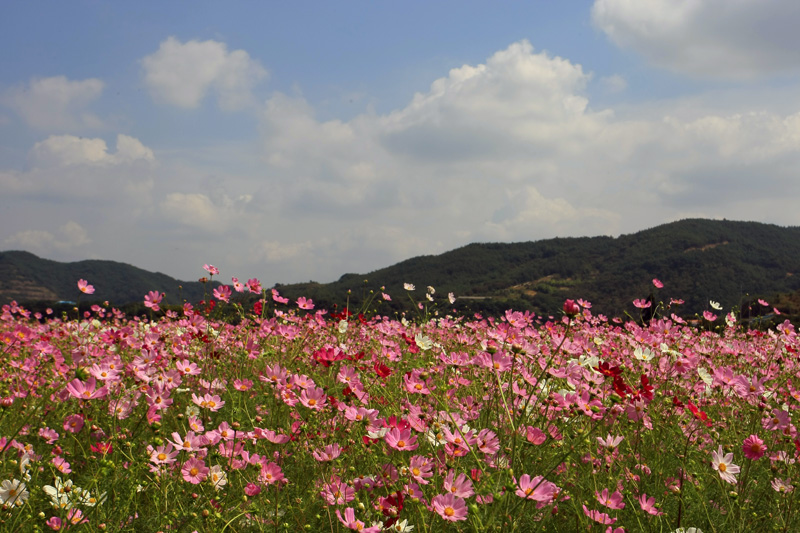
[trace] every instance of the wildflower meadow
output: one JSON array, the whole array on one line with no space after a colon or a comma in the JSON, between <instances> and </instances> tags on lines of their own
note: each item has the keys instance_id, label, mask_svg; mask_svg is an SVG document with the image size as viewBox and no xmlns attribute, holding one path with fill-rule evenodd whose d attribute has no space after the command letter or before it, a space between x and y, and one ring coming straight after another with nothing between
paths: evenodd
<instances>
[{"instance_id":1,"label":"wildflower meadow","mask_svg":"<svg viewBox=\"0 0 800 533\"><path fill-rule=\"evenodd\" d=\"M3 531L260 532L380 532L504 531L689 532L798 531L800 524L796 493L800 444L795 425L800 398L797 333L787 320L773 329L751 330L715 302L696 325L682 320L677 299L659 304L637 299L636 307L656 306L649 320L608 318L592 312L591 302L566 300L562 314L551 319L509 309L499 318L452 313L454 296L407 284L402 295L377 291L369 308L327 312L305 297L290 301L252 279L243 284L234 278L232 285L215 288L205 305L164 306L161 292L143 294L148 316L127 316L110 305L94 305L89 313L34 314L13 302L1 308L0 341L3 357L0 399L0 521ZM411 297L417 314L381 316L381 300ZM236 303L236 291L261 295L256 307ZM86 298L95 290L89 280L77 280L76 293ZM239 318L221 320L226 309ZM220 271L206 264L211 278Z\"/></svg>"}]
</instances>

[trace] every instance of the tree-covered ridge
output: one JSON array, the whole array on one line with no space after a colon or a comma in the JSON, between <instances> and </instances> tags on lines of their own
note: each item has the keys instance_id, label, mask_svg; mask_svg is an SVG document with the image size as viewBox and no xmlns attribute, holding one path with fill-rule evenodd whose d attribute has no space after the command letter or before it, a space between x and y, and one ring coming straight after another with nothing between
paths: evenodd
<instances>
[{"instance_id":1,"label":"tree-covered ridge","mask_svg":"<svg viewBox=\"0 0 800 533\"><path fill-rule=\"evenodd\" d=\"M496 314L511 308L549 315L558 312L566 298L592 301L594 312L615 316L640 314L631 301L652 296L654 302L669 302L672 296L686 302L674 311L685 317L708 309L710 299L721 303L724 309L745 308L759 296L791 313L800 308L800 297L791 295L800 289L800 228L722 220L688 219L617 237L558 238L522 243L474 243L436 256L418 256L367 274L345 274L333 283L276 284L282 295L294 299L303 296L314 300L318 308L359 309L366 300L381 301L380 292L390 294L393 301L381 303L380 313L408 310L411 302L405 297L404 283L415 283L414 301L425 301L424 292L427 285L436 288L435 303L441 310L478 311ZM0 257L0 296L1 300L36 301L76 300L78 294L76 280L86 278L97 288L90 300L107 300L117 305L142 301L143 295L152 290L166 293L167 303L196 302L211 295L211 287L197 282L181 282L163 274L153 273L122 263L110 261L86 261L62 263L39 258L27 252L1 252ZM246 305L253 305L256 295L236 295ZM652 285L652 278L658 278L666 285L660 291ZM445 296L453 292L458 300L452 307ZM223 272L217 279L227 281L230 273ZM255 276L268 278L268 271Z\"/></svg>"},{"instance_id":2,"label":"tree-covered ridge","mask_svg":"<svg viewBox=\"0 0 800 533\"><path fill-rule=\"evenodd\" d=\"M290 297L302 295L314 297L322 304L341 301L349 289L356 303L364 286L372 288L384 286L391 295L403 293L403 282L411 282L423 290L429 284L442 296L452 291L458 298L456 308L499 312L509 307L533 310L543 314L552 314L560 308L565 298L581 298L593 302L595 311L615 316L638 311L630 304L634 299L647 297L652 293L655 302L669 302L671 296L685 300L679 311L683 315L697 313L707 309L709 300L719 301L726 309L745 306L754 296L771 297L778 293L789 293L800 289L800 228L722 220L687 219L616 238L608 237L559 238L512 244L489 243L473 244L436 256L419 256L367 274L347 274L331 284L310 283L280 286L281 293ZM653 278L659 278L666 286L659 291L651 283ZM423 297L418 289L417 300Z\"/></svg>"},{"instance_id":3,"label":"tree-covered ridge","mask_svg":"<svg viewBox=\"0 0 800 533\"><path fill-rule=\"evenodd\" d=\"M4 304L13 299L21 302L40 301L75 301L80 294L76 284L78 279L88 279L95 288L95 292L90 296L84 295L83 300L108 301L116 305L142 301L144 295L151 291L163 292L167 303L178 304L184 300L197 301L204 297L205 291L203 284L196 281L183 282L161 273L153 273L124 263L101 260L88 260L66 263L40 258L31 253L22 251L0 252L0 299Z\"/></svg>"}]
</instances>

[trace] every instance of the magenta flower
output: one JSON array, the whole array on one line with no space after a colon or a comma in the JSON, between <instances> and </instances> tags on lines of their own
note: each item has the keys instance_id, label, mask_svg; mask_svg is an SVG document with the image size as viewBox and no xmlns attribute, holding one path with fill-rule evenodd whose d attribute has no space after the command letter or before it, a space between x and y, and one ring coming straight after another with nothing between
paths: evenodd
<instances>
[{"instance_id":1,"label":"magenta flower","mask_svg":"<svg viewBox=\"0 0 800 533\"><path fill-rule=\"evenodd\" d=\"M321 451L316 450L312 451L312 455L317 461L322 462L326 462L331 461L335 459L340 455L342 450L338 443L333 443L335 444L325 446L325 448Z\"/></svg>"},{"instance_id":2,"label":"magenta flower","mask_svg":"<svg viewBox=\"0 0 800 533\"><path fill-rule=\"evenodd\" d=\"M313 387L315 388L303 389L300 395L300 402L305 406L311 409L320 410L325 406L327 400L326 398L324 389L317 387Z\"/></svg>"},{"instance_id":3,"label":"magenta flower","mask_svg":"<svg viewBox=\"0 0 800 533\"><path fill-rule=\"evenodd\" d=\"M254 483L250 482L245 486L244 491L247 496L252 497L258 495L262 490L260 486Z\"/></svg>"},{"instance_id":4,"label":"magenta flower","mask_svg":"<svg viewBox=\"0 0 800 533\"><path fill-rule=\"evenodd\" d=\"M580 311L580 307L575 301L571 299L567 299L564 303L563 308L565 315L572 316L577 315Z\"/></svg>"},{"instance_id":5,"label":"magenta flower","mask_svg":"<svg viewBox=\"0 0 800 533\"><path fill-rule=\"evenodd\" d=\"M225 285L221 285L213 291L213 296L219 300L228 303L231 296L232 292L231 288Z\"/></svg>"},{"instance_id":6,"label":"magenta flower","mask_svg":"<svg viewBox=\"0 0 800 533\"><path fill-rule=\"evenodd\" d=\"M297 304L300 309L302 309L309 310L314 309L314 305L313 300L307 299L304 297L299 297L297 300Z\"/></svg>"},{"instance_id":7,"label":"magenta flower","mask_svg":"<svg viewBox=\"0 0 800 533\"><path fill-rule=\"evenodd\" d=\"M471 497L474 493L472 481L463 473L459 474L456 478L454 470L450 470L443 483L445 490L458 497L465 498L465 499Z\"/></svg>"},{"instance_id":8,"label":"magenta flower","mask_svg":"<svg viewBox=\"0 0 800 533\"><path fill-rule=\"evenodd\" d=\"M212 265L206 264L204 264L203 267L209 274L214 275L218 275L220 272L217 268Z\"/></svg>"},{"instance_id":9,"label":"magenta flower","mask_svg":"<svg viewBox=\"0 0 800 533\"><path fill-rule=\"evenodd\" d=\"M355 497L355 490L347 484L341 481L341 479L337 476L333 476L329 482L324 484L323 489L320 494L327 501L329 505L342 505L352 501Z\"/></svg>"},{"instance_id":10,"label":"magenta flower","mask_svg":"<svg viewBox=\"0 0 800 533\"><path fill-rule=\"evenodd\" d=\"M465 500L452 494L447 494L434 496L431 503L434 509L444 520L451 521L459 521L466 520L467 516L467 510Z\"/></svg>"},{"instance_id":11,"label":"magenta flower","mask_svg":"<svg viewBox=\"0 0 800 533\"><path fill-rule=\"evenodd\" d=\"M751 435L743 441L743 451L746 458L753 460L758 460L764 455L767 449L763 441L756 435Z\"/></svg>"},{"instance_id":12,"label":"magenta flower","mask_svg":"<svg viewBox=\"0 0 800 533\"><path fill-rule=\"evenodd\" d=\"M92 285L88 284L87 280L81 279L77 282L77 285L80 291L86 294L92 294L95 292L95 288Z\"/></svg>"},{"instance_id":13,"label":"magenta flower","mask_svg":"<svg viewBox=\"0 0 800 533\"><path fill-rule=\"evenodd\" d=\"M183 465L181 472L184 480L193 484L198 484L205 480L210 470L201 459L195 458L189 458Z\"/></svg>"},{"instance_id":14,"label":"magenta flower","mask_svg":"<svg viewBox=\"0 0 800 533\"><path fill-rule=\"evenodd\" d=\"M390 429L385 435L384 438L385 442L392 448L399 451L411 451L417 449L419 445L417 443L417 436L411 434L411 430L408 428L401 430L395 427Z\"/></svg>"},{"instance_id":15,"label":"magenta flower","mask_svg":"<svg viewBox=\"0 0 800 533\"><path fill-rule=\"evenodd\" d=\"M601 524L608 525L613 524L618 520L615 518L611 518L608 514L600 512L596 510L590 510L583 504L583 510L586 516L597 522Z\"/></svg>"},{"instance_id":16,"label":"magenta flower","mask_svg":"<svg viewBox=\"0 0 800 533\"><path fill-rule=\"evenodd\" d=\"M663 515L664 513L658 510L655 506L655 498L653 497L648 498L646 494L642 494L638 499L641 509L646 512L652 515L657 516Z\"/></svg>"},{"instance_id":17,"label":"magenta flower","mask_svg":"<svg viewBox=\"0 0 800 533\"><path fill-rule=\"evenodd\" d=\"M633 305L638 308L643 309L651 307L652 303L652 302L649 301L644 299L637 299L633 301Z\"/></svg>"},{"instance_id":18,"label":"magenta flower","mask_svg":"<svg viewBox=\"0 0 800 533\"><path fill-rule=\"evenodd\" d=\"M159 304L162 300L164 296L164 293L160 293L156 291L150 291L144 298L144 303L145 307L149 308L156 312L160 310Z\"/></svg>"},{"instance_id":19,"label":"magenta flower","mask_svg":"<svg viewBox=\"0 0 800 533\"><path fill-rule=\"evenodd\" d=\"M258 479L261 483L271 484L282 481L285 477L280 467L275 462L271 462L262 466Z\"/></svg>"},{"instance_id":20,"label":"magenta flower","mask_svg":"<svg viewBox=\"0 0 800 533\"><path fill-rule=\"evenodd\" d=\"M703 311L703 317L710 322L711 322L715 321L718 317L718 316L706 310L707 311Z\"/></svg>"},{"instance_id":21,"label":"magenta flower","mask_svg":"<svg viewBox=\"0 0 800 533\"><path fill-rule=\"evenodd\" d=\"M659 279L655 278L652 281L653 285L657 288L663 288L664 285L663 284Z\"/></svg>"},{"instance_id":22,"label":"magenta flower","mask_svg":"<svg viewBox=\"0 0 800 533\"><path fill-rule=\"evenodd\" d=\"M73 414L66 417L64 421L63 426L64 430L73 433L78 433L84 426L84 417L79 414Z\"/></svg>"},{"instance_id":23,"label":"magenta flower","mask_svg":"<svg viewBox=\"0 0 800 533\"><path fill-rule=\"evenodd\" d=\"M514 493L522 498L533 500L540 502L551 502L558 492L558 487L553 483L546 480L541 476L537 476L532 478L527 474L523 474L517 482L516 478L514 481L518 488Z\"/></svg>"},{"instance_id":24,"label":"magenta flower","mask_svg":"<svg viewBox=\"0 0 800 533\"><path fill-rule=\"evenodd\" d=\"M180 450L175 450L171 442L164 446L159 446L151 452L150 461L155 464L170 464L175 462Z\"/></svg>"},{"instance_id":25,"label":"magenta flower","mask_svg":"<svg viewBox=\"0 0 800 533\"><path fill-rule=\"evenodd\" d=\"M85 384L76 378L68 384L67 383L66 388L72 396L83 400L87 400L105 397L108 393L108 389L106 385L96 390L96 381L94 377L90 377Z\"/></svg>"},{"instance_id":26,"label":"magenta flower","mask_svg":"<svg viewBox=\"0 0 800 533\"><path fill-rule=\"evenodd\" d=\"M411 458L409 468L409 472L411 476L416 482L424 485L429 483L428 478L433 476L432 467L433 469L433 464L431 460L426 457L416 455Z\"/></svg>"},{"instance_id":27,"label":"magenta flower","mask_svg":"<svg viewBox=\"0 0 800 533\"><path fill-rule=\"evenodd\" d=\"M603 505L612 509L624 509L625 505L622 495L618 490L609 495L609 489L605 488L600 492L596 492L595 495L597 500Z\"/></svg>"}]
</instances>

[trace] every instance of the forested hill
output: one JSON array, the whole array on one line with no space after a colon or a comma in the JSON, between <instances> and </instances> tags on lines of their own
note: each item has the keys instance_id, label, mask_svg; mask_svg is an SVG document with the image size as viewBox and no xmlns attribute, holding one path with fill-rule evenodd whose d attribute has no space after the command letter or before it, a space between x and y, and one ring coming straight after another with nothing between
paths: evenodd
<instances>
[{"instance_id":1,"label":"forested hill","mask_svg":"<svg viewBox=\"0 0 800 533\"><path fill-rule=\"evenodd\" d=\"M479 311L496 314L509 308L534 311L541 315L557 314L566 298L589 300L593 311L613 316L640 315L631 301L651 296L656 303L678 297L686 302L675 311L685 317L709 309L709 300L720 302L726 310L745 307L757 297L784 304L791 313L800 303L800 229L752 222L688 219L627 235L608 237L559 238L512 244L473 244L435 256L416 257L367 274L344 274L337 282L276 285L282 295L295 299L301 295L313 299L318 308L341 309L349 302L351 309L359 309L364 299L380 294L382 286L393 300L377 307L378 297L369 308L386 314L411 308L403 283L415 283L414 300L425 302L426 286L435 287L434 304L439 310ZM76 300L79 294L76 282L83 277L96 287L94 295L81 297L83 302L108 300L115 305L142 301L144 294L152 290L166 293L168 303L197 302L206 294L202 283L182 282L160 273L153 273L119 262L90 260L66 264L39 258L27 252L0 252L0 304L15 298L18 302ZM665 288L655 289L652 278L662 280ZM449 291L458 299L452 307L447 301Z\"/></svg>"},{"instance_id":2,"label":"forested hill","mask_svg":"<svg viewBox=\"0 0 800 533\"><path fill-rule=\"evenodd\" d=\"M290 297L305 296L315 298L321 306L342 305L347 290L352 290L351 301L356 306L365 289L385 286L397 309L399 300L407 303L403 282L415 283L414 299L423 301L426 285L436 288L435 298L440 308L451 309L444 299L449 291L458 297L455 308L496 312L509 308L534 310L542 314L553 314L560 309L565 298L580 298L593 302L593 311L619 317L626 312L638 317L639 312L630 302L653 295L655 303L677 298L686 301L677 312L685 316L709 309L709 300L720 302L726 310L743 307L756 296L771 298L778 293L790 293L800 289L800 228L721 220L687 219L620 237L562 238L511 244L472 244L440 255L416 257L368 274L347 274L330 284L311 283L279 286L281 293ZM655 289L652 278L662 280L664 289Z\"/></svg>"},{"instance_id":3,"label":"forested hill","mask_svg":"<svg viewBox=\"0 0 800 533\"><path fill-rule=\"evenodd\" d=\"M196 281L183 282L161 273L153 273L124 263L101 260L88 260L66 263L40 258L30 252L16 251L0 252L0 303L5 304L12 300L20 302L37 302L76 301L80 295L81 301L108 301L114 305L142 302L144 295L151 291L164 292L166 303L179 304L184 300L195 302L203 298L205 290L203 284ZM96 288L94 294L86 295L78 291L77 283L78 279L85 279Z\"/></svg>"}]
</instances>

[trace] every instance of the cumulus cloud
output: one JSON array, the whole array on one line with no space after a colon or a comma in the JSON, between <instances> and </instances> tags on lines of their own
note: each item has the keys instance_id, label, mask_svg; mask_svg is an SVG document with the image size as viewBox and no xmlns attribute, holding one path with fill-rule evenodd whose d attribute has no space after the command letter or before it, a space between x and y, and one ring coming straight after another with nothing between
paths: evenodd
<instances>
[{"instance_id":1,"label":"cumulus cloud","mask_svg":"<svg viewBox=\"0 0 800 533\"><path fill-rule=\"evenodd\" d=\"M33 167L63 167L79 165L104 166L117 165L139 161L150 163L155 162L155 157L151 149L147 148L138 139L122 134L117 135L116 153L110 153L105 141L100 138L84 138L71 135L64 135L50 136L46 140L36 143L29 155Z\"/></svg>"},{"instance_id":2,"label":"cumulus cloud","mask_svg":"<svg viewBox=\"0 0 800 533\"><path fill-rule=\"evenodd\" d=\"M217 95L218 104L222 109L232 111L242 109L253 104L252 87L267 75L267 71L244 50L236 50L229 52L225 43L211 40L203 41L191 40L183 44L174 37L170 37L161 43L156 52L143 58L141 62L144 70L144 81L154 99L164 103L187 109L197 108L210 91Z\"/></svg>"},{"instance_id":3,"label":"cumulus cloud","mask_svg":"<svg viewBox=\"0 0 800 533\"><path fill-rule=\"evenodd\" d=\"M93 78L79 81L67 79L65 76L32 79L26 86L11 89L2 95L2 102L16 111L29 126L41 130L49 131L85 129L102 127L102 122L98 117L87 110L88 105L102 94L105 85L103 81Z\"/></svg>"},{"instance_id":4,"label":"cumulus cloud","mask_svg":"<svg viewBox=\"0 0 800 533\"><path fill-rule=\"evenodd\" d=\"M796 52L800 44L800 34L796 31L800 22L800 3L779 0L640 0L595 0L592 10L592 22L618 46L633 50L657 66L695 76L739 79L790 71L797 72L800 67L800 57Z\"/></svg>"},{"instance_id":5,"label":"cumulus cloud","mask_svg":"<svg viewBox=\"0 0 800 533\"><path fill-rule=\"evenodd\" d=\"M55 230L55 234L45 230L37 230L33 229L20 231L10 236L4 240L5 245L11 247L17 247L37 253L46 254L54 252L72 251L76 248L86 247L91 241L87 232L81 225L74 221L70 221Z\"/></svg>"},{"instance_id":6,"label":"cumulus cloud","mask_svg":"<svg viewBox=\"0 0 800 533\"><path fill-rule=\"evenodd\" d=\"M313 105L301 96L275 93L259 106L260 148L247 165L238 166L246 154L242 146L222 145L196 153L197 165L185 151L170 162L132 137L119 136L114 151L101 139L53 135L32 148L28 171L1 170L0 185L11 199L11 226L0 228L0 239L45 244L56 238L56 220L73 220L91 232L91 245L120 251L114 258L186 272L207 262L225 268L224 276L260 277L267 283L334 279L346 272L367 272L414 256L439 253L476 241L522 241L561 236L618 234L656 225L688 214L798 224L794 200L800 193L796 170L800 164L800 114L721 106L712 111L702 105L686 106L677 114L660 107L625 106L624 111L596 107L585 92L593 74L570 60L536 50L525 40L490 55L483 63L453 68L398 109L381 115L370 111L347 120L319 120ZM24 226L25 214L35 208L52 222L34 227ZM151 254L137 261L131 242Z\"/></svg>"}]
</instances>

